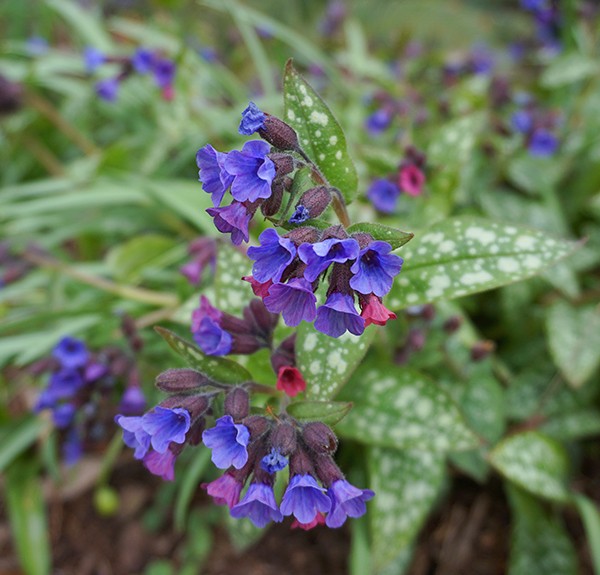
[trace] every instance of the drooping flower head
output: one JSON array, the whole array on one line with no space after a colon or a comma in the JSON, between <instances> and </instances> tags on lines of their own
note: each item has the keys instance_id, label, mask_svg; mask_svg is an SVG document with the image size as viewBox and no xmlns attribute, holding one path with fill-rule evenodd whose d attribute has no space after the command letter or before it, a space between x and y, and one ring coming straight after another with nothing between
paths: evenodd
<instances>
[{"instance_id":1,"label":"drooping flower head","mask_svg":"<svg viewBox=\"0 0 600 575\"><path fill-rule=\"evenodd\" d=\"M200 306L193 311L192 316L192 326L191 326L193 338L200 348L208 355L226 355L231 352L233 340L232 335L221 327L222 312L210 304L209 300L205 296L201 296L200 301Z\"/></svg>"},{"instance_id":2,"label":"drooping flower head","mask_svg":"<svg viewBox=\"0 0 600 575\"><path fill-rule=\"evenodd\" d=\"M208 429L203 432L202 437L204 444L212 450L212 454L211 459L216 466L221 469L226 469L232 466L240 470L248 460L248 453L247 448L250 438L250 434L248 428L242 424L236 424L230 415L226 415L217 419L215 427Z\"/></svg>"},{"instance_id":3,"label":"drooping flower head","mask_svg":"<svg viewBox=\"0 0 600 575\"><path fill-rule=\"evenodd\" d=\"M176 65L172 60L165 58L160 58L154 60L152 70L154 77L154 79L158 87L162 89L172 86L176 70Z\"/></svg>"},{"instance_id":4,"label":"drooping flower head","mask_svg":"<svg viewBox=\"0 0 600 575\"><path fill-rule=\"evenodd\" d=\"M531 112L524 110L516 110L511 117L511 125L514 130L520 133L524 134L529 133L533 126L533 120Z\"/></svg>"},{"instance_id":5,"label":"drooping flower head","mask_svg":"<svg viewBox=\"0 0 600 575\"><path fill-rule=\"evenodd\" d=\"M84 59L84 64L85 68L88 73L92 73L105 62L106 58L105 54L101 51L94 47L89 46L84 49L83 57Z\"/></svg>"},{"instance_id":6,"label":"drooping flower head","mask_svg":"<svg viewBox=\"0 0 600 575\"><path fill-rule=\"evenodd\" d=\"M358 314L354 306L353 295L337 292L333 292L327 298L326 302L318 308L314 326L319 331L335 338L339 337L347 331L355 335L362 335L365 325L364 319Z\"/></svg>"},{"instance_id":7,"label":"drooping flower head","mask_svg":"<svg viewBox=\"0 0 600 575\"><path fill-rule=\"evenodd\" d=\"M84 342L78 339L67 336L61 339L52 351L52 355L58 360L63 368L72 369L76 369L84 366L88 360L89 354L88 350Z\"/></svg>"},{"instance_id":8,"label":"drooping flower head","mask_svg":"<svg viewBox=\"0 0 600 575\"><path fill-rule=\"evenodd\" d=\"M376 179L371 185L367 193L367 196L371 201L377 210L384 213L393 213L395 210L397 205L397 201L400 195L400 189L392 182L386 179Z\"/></svg>"},{"instance_id":9,"label":"drooping flower head","mask_svg":"<svg viewBox=\"0 0 600 575\"><path fill-rule=\"evenodd\" d=\"M227 154L216 151L209 143L203 147L199 149L196 155L196 163L199 169L199 180L202 184L203 190L210 194L215 207L219 206L227 189L229 188L233 180L233 176L225 170L224 165Z\"/></svg>"},{"instance_id":10,"label":"drooping flower head","mask_svg":"<svg viewBox=\"0 0 600 575\"><path fill-rule=\"evenodd\" d=\"M383 304L381 298L374 294L370 294L365 296L359 296L359 304L361 308L361 316L365 321L365 327L373 323L374 324L384 326L389 320L397 318L396 314L386 308Z\"/></svg>"},{"instance_id":11,"label":"drooping flower head","mask_svg":"<svg viewBox=\"0 0 600 575\"><path fill-rule=\"evenodd\" d=\"M274 228L268 228L261 233L259 237L260 247L250 247L248 250L248 256L256 262L253 264L252 273L253 277L258 281L263 283L269 281L278 282L287 266L293 261L296 255L296 248L294 244L290 239L280 236Z\"/></svg>"},{"instance_id":12,"label":"drooping flower head","mask_svg":"<svg viewBox=\"0 0 600 575\"><path fill-rule=\"evenodd\" d=\"M256 482L250 485L247 492L240 502L231 509L231 516L235 518L241 518L246 517L250 519L254 525L261 528L266 526L271 521L280 522L283 520L283 516L277 505L272 486L268 484Z\"/></svg>"},{"instance_id":13,"label":"drooping flower head","mask_svg":"<svg viewBox=\"0 0 600 575\"><path fill-rule=\"evenodd\" d=\"M555 135L549 131L544 129L538 129L533 132L529 141L528 148L530 154L534 156L543 157L548 157L553 155L558 148L558 141Z\"/></svg>"},{"instance_id":14,"label":"drooping flower head","mask_svg":"<svg viewBox=\"0 0 600 575\"><path fill-rule=\"evenodd\" d=\"M357 258L360 250L358 243L353 238L343 239L330 238L323 241L311 244L307 243L301 244L298 249L298 254L300 258L307 266L304 273L304 277L310 282L315 281L319 275L329 267L333 263L343 263Z\"/></svg>"},{"instance_id":15,"label":"drooping flower head","mask_svg":"<svg viewBox=\"0 0 600 575\"><path fill-rule=\"evenodd\" d=\"M243 486L243 483L236 479L232 473L226 472L225 474L210 483L201 485L213 499L216 505L227 505L230 509L238 503Z\"/></svg>"},{"instance_id":16,"label":"drooping flower head","mask_svg":"<svg viewBox=\"0 0 600 575\"><path fill-rule=\"evenodd\" d=\"M170 449L167 449L163 454L156 451L149 451L143 458L143 462L145 466L151 473L160 477L166 481L174 481L174 466L178 455Z\"/></svg>"},{"instance_id":17,"label":"drooping flower head","mask_svg":"<svg viewBox=\"0 0 600 575\"><path fill-rule=\"evenodd\" d=\"M298 368L290 366L283 366L278 370L276 388L292 398L301 393L306 390L306 382L303 377L302 374Z\"/></svg>"},{"instance_id":18,"label":"drooping flower head","mask_svg":"<svg viewBox=\"0 0 600 575\"><path fill-rule=\"evenodd\" d=\"M250 102L247 108L242 113L242 119L238 130L240 134L248 136L253 134L259 130L265 128L265 114L252 102Z\"/></svg>"},{"instance_id":19,"label":"drooping flower head","mask_svg":"<svg viewBox=\"0 0 600 575\"><path fill-rule=\"evenodd\" d=\"M421 195L423 190L422 189L425 182L425 176L419 167L413 164L408 164L408 165L401 167L398 180L400 189L409 195L415 197Z\"/></svg>"},{"instance_id":20,"label":"drooping flower head","mask_svg":"<svg viewBox=\"0 0 600 575\"><path fill-rule=\"evenodd\" d=\"M112 102L116 101L118 95L118 91L120 86L120 82L118 77L111 77L101 80L96 83L95 88L97 95L102 99L108 102Z\"/></svg>"},{"instance_id":21,"label":"drooping flower head","mask_svg":"<svg viewBox=\"0 0 600 575\"><path fill-rule=\"evenodd\" d=\"M251 218L251 214L243 203L234 201L229 206L223 207L207 208L207 213L213 217L215 226L221 233L227 233L231 234L231 240L234 245L240 245L242 241L247 242L249 238L248 226Z\"/></svg>"},{"instance_id":22,"label":"drooping flower head","mask_svg":"<svg viewBox=\"0 0 600 575\"><path fill-rule=\"evenodd\" d=\"M375 496L373 491L366 489L362 490L352 485L345 479L338 479L328 488L327 493L331 501L331 509L326 519L326 525L331 528L336 528L342 526L348 516L355 518L362 516L366 511L366 502Z\"/></svg>"},{"instance_id":23,"label":"drooping flower head","mask_svg":"<svg viewBox=\"0 0 600 575\"><path fill-rule=\"evenodd\" d=\"M360 255L350 269L354 275L350 280L350 286L358 292L366 295L372 293L380 297L382 297L388 293L392 286L394 276L400 272L403 262L402 258L394 254L391 254L392 248L389 243L381 241L373 241L360 251Z\"/></svg>"},{"instance_id":24,"label":"drooping flower head","mask_svg":"<svg viewBox=\"0 0 600 575\"><path fill-rule=\"evenodd\" d=\"M287 326L298 326L302 320L309 322L313 321L316 316L316 297L313 292L311 284L305 278L293 278L284 284L280 283L273 284L268 290L268 294L264 299L264 303L267 309L273 313L281 313Z\"/></svg>"},{"instance_id":25,"label":"drooping flower head","mask_svg":"<svg viewBox=\"0 0 600 575\"><path fill-rule=\"evenodd\" d=\"M191 422L191 418L189 413L186 409L180 408L173 408L171 409L158 406L151 411L142 416L142 428L150 437L150 442L153 449L157 452L161 454L165 453L171 442L180 444L184 443L186 434L190 428Z\"/></svg>"},{"instance_id":26,"label":"drooping flower head","mask_svg":"<svg viewBox=\"0 0 600 575\"><path fill-rule=\"evenodd\" d=\"M121 415L116 415L115 422L123 429L123 440L126 445L134 450L134 457L141 460L146 454L150 447L150 435L143 429L141 416L133 416L129 417Z\"/></svg>"},{"instance_id":27,"label":"drooping flower head","mask_svg":"<svg viewBox=\"0 0 600 575\"><path fill-rule=\"evenodd\" d=\"M131 59L131 63L135 71L140 74L147 74L152 71L155 59L155 55L152 51L145 48L138 48L134 53Z\"/></svg>"},{"instance_id":28,"label":"drooping flower head","mask_svg":"<svg viewBox=\"0 0 600 575\"><path fill-rule=\"evenodd\" d=\"M299 474L292 477L283 497L281 505L281 512L284 516L293 515L301 524L308 524L315 520L318 513L327 513L331 508L332 504L331 500L326 493L326 489L320 486L314 478L309 474Z\"/></svg>"},{"instance_id":29,"label":"drooping flower head","mask_svg":"<svg viewBox=\"0 0 600 575\"><path fill-rule=\"evenodd\" d=\"M272 192L271 187L276 172L275 165L271 159L267 157L271 147L264 141L254 140L245 143L241 151L234 150L228 153L224 163L226 171L234 177L231 187L231 193L234 199L240 202L248 201L252 202L270 197Z\"/></svg>"}]
</instances>

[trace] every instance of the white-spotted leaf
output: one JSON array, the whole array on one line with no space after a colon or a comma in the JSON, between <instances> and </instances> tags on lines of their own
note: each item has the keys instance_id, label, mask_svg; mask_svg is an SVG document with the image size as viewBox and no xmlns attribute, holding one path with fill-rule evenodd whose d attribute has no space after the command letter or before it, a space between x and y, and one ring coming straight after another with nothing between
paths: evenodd
<instances>
[{"instance_id":1,"label":"white-spotted leaf","mask_svg":"<svg viewBox=\"0 0 600 575\"><path fill-rule=\"evenodd\" d=\"M565 485L565 481L569 466L568 459L565 449L559 442L536 431L529 431L510 436L498 444L490 454L490 461L493 467L503 475L517 485L534 494L542 497L563 502L569 500L569 495Z\"/></svg>"},{"instance_id":2,"label":"white-spotted leaf","mask_svg":"<svg viewBox=\"0 0 600 575\"><path fill-rule=\"evenodd\" d=\"M214 291L215 297L214 305L218 308L231 314L240 315L243 309L254 297L250 284L240 278L251 275L252 261L241 251L228 243L219 242Z\"/></svg>"},{"instance_id":3,"label":"white-spotted leaf","mask_svg":"<svg viewBox=\"0 0 600 575\"><path fill-rule=\"evenodd\" d=\"M290 60L286 64L284 75L284 121L296 130L301 146L308 156L316 163L331 185L339 189L347 203L351 202L357 192L358 180L356 170L347 150L346 139L341 127L323 100L297 71Z\"/></svg>"},{"instance_id":4,"label":"white-spotted leaf","mask_svg":"<svg viewBox=\"0 0 600 575\"><path fill-rule=\"evenodd\" d=\"M374 573L381 573L384 569L410 546L425 520L438 496L444 480L445 472L445 464L443 454L426 451L404 451L374 447L369 450L368 459L371 480L370 485L376 495L369 504L368 514L370 518L373 544L372 553Z\"/></svg>"},{"instance_id":5,"label":"white-spotted leaf","mask_svg":"<svg viewBox=\"0 0 600 575\"><path fill-rule=\"evenodd\" d=\"M297 364L307 383L306 395L308 399L317 400L325 400L333 398L347 381L366 353L375 335L375 326L367 328L361 336L357 337L347 332L339 338L333 338L322 333L316 331L312 325L304 322L298 328L295 348Z\"/></svg>"},{"instance_id":6,"label":"white-spotted leaf","mask_svg":"<svg viewBox=\"0 0 600 575\"><path fill-rule=\"evenodd\" d=\"M574 575L578 574L577 557L573 545L559 518L529 494L515 487L509 487L508 492L513 520L512 540L508 575L530 575L534 573L558 575Z\"/></svg>"},{"instance_id":7,"label":"white-spotted leaf","mask_svg":"<svg viewBox=\"0 0 600 575\"><path fill-rule=\"evenodd\" d=\"M574 411L563 413L557 413L547 420L544 424L540 426L540 431L561 441L570 441L600 434L600 411L592 407L588 408L582 408Z\"/></svg>"},{"instance_id":8,"label":"white-spotted leaf","mask_svg":"<svg viewBox=\"0 0 600 575\"><path fill-rule=\"evenodd\" d=\"M363 370L354 376L339 398L354 403L353 409L335 428L340 435L368 444L401 449L419 449L439 452L465 450L477 447L479 441L467 425L458 407L446 392L435 383L416 371L385 365L376 370Z\"/></svg>"},{"instance_id":9,"label":"white-spotted leaf","mask_svg":"<svg viewBox=\"0 0 600 575\"><path fill-rule=\"evenodd\" d=\"M439 131L432 140L428 150L428 161L445 169L458 169L472 159L472 152L475 146L478 135L483 126L483 116L476 113L475 115L467 116L454 120L441 127Z\"/></svg>"},{"instance_id":10,"label":"white-spotted leaf","mask_svg":"<svg viewBox=\"0 0 600 575\"><path fill-rule=\"evenodd\" d=\"M249 381L253 378L251 375L244 367L233 361L225 358L213 356L209 356L205 354L193 344L185 340L169 330L156 326L155 331L160 334L174 351L184 358L189 367L196 369L207 376L214 381L227 384L237 384Z\"/></svg>"},{"instance_id":11,"label":"white-spotted leaf","mask_svg":"<svg viewBox=\"0 0 600 575\"><path fill-rule=\"evenodd\" d=\"M415 237L402 251L404 262L402 272L395 282L387 302L389 308L395 310L439 300L446 300L491 289L530 277L564 257L576 248L576 244L551 238L546 233L516 226L503 224L472 217L459 217L438 223Z\"/></svg>"},{"instance_id":12,"label":"white-spotted leaf","mask_svg":"<svg viewBox=\"0 0 600 575\"><path fill-rule=\"evenodd\" d=\"M550 351L555 363L569 383L574 387L580 387L592 376L600 363L600 308L596 306L587 306L576 308L563 301L559 301L551 307L547 315L546 326Z\"/></svg>"}]
</instances>

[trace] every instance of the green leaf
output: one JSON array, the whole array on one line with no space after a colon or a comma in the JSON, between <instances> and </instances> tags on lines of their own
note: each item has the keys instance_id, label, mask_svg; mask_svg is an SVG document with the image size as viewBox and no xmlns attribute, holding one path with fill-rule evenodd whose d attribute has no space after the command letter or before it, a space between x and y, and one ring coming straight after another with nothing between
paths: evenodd
<instances>
[{"instance_id":1,"label":"green leaf","mask_svg":"<svg viewBox=\"0 0 600 575\"><path fill-rule=\"evenodd\" d=\"M290 58L287 63L284 74L284 120L296 130L301 146L310 158L316 163L331 185L339 189L342 193L346 202L350 203L357 193L358 181L356 170L347 150L345 136L339 124L324 101L295 69Z\"/></svg>"},{"instance_id":2,"label":"green leaf","mask_svg":"<svg viewBox=\"0 0 600 575\"><path fill-rule=\"evenodd\" d=\"M320 401L297 401L287 407L287 413L296 419L302 421L320 421L329 425L335 425L340 421L348 414L352 407L352 403L346 402Z\"/></svg>"},{"instance_id":3,"label":"green leaf","mask_svg":"<svg viewBox=\"0 0 600 575\"><path fill-rule=\"evenodd\" d=\"M513 527L509 571L509 575L530 575L534 573L558 575L574 575L578 574L577 557L573 545L558 516L549 511L531 495L517 488L509 486L508 493L513 519Z\"/></svg>"},{"instance_id":4,"label":"green leaf","mask_svg":"<svg viewBox=\"0 0 600 575\"><path fill-rule=\"evenodd\" d=\"M6 474L5 491L9 521L15 544L22 568L27 575L46 575L50 573L51 565L50 549L48 537L50 531L47 524L42 485L37 472L37 466L35 462L19 461L11 465Z\"/></svg>"},{"instance_id":5,"label":"green leaf","mask_svg":"<svg viewBox=\"0 0 600 575\"><path fill-rule=\"evenodd\" d=\"M600 73L600 68L596 59L587 57L583 55L575 53L569 53L552 59L550 64L544 71L541 77L541 83L544 87L551 88L556 88L577 82Z\"/></svg>"},{"instance_id":6,"label":"green leaf","mask_svg":"<svg viewBox=\"0 0 600 575\"><path fill-rule=\"evenodd\" d=\"M365 331L362 336L358 337L347 333L338 338L333 338L315 330L311 323L302 322L298 328L295 348L297 365L307 383L306 395L307 399L326 400L334 397L344 385L363 358L375 335L375 328L370 326Z\"/></svg>"},{"instance_id":7,"label":"green leaf","mask_svg":"<svg viewBox=\"0 0 600 575\"><path fill-rule=\"evenodd\" d=\"M336 428L340 435L368 444L401 449L419 449L439 452L464 450L476 447L479 441L468 427L456 404L438 385L420 373L407 369L400 370L395 366L382 365L377 369L363 370L355 375L339 397L344 400L354 402L354 408Z\"/></svg>"},{"instance_id":8,"label":"green leaf","mask_svg":"<svg viewBox=\"0 0 600 575\"><path fill-rule=\"evenodd\" d=\"M535 431L529 431L510 436L498 444L490 454L490 463L503 475L517 485L536 495L553 500L564 502L570 498L565 486L565 481L569 467L568 457L562 445L555 440Z\"/></svg>"},{"instance_id":9,"label":"green leaf","mask_svg":"<svg viewBox=\"0 0 600 575\"><path fill-rule=\"evenodd\" d=\"M102 50L110 51L112 47L111 39L102 24L103 21L98 10L85 9L77 3L67 0L45 0L47 5L61 15L86 44L90 44Z\"/></svg>"},{"instance_id":10,"label":"green leaf","mask_svg":"<svg viewBox=\"0 0 600 575\"><path fill-rule=\"evenodd\" d=\"M242 310L255 297L249 283L240 278L251 275L252 262L245 254L229 243L219 242L217 263L214 288L215 292L215 306L232 314L241 315Z\"/></svg>"},{"instance_id":11,"label":"green leaf","mask_svg":"<svg viewBox=\"0 0 600 575\"><path fill-rule=\"evenodd\" d=\"M33 444L47 426L45 421L41 418L36 416L28 416L13 422L5 426L0 434L0 472L4 470L14 459Z\"/></svg>"},{"instance_id":12,"label":"green leaf","mask_svg":"<svg viewBox=\"0 0 600 575\"><path fill-rule=\"evenodd\" d=\"M188 509L193 496L198 487L199 481L210 461L211 451L205 447L195 451L193 461L184 469L179 490L176 499L174 513L174 520L175 526L178 531L183 531L185 528Z\"/></svg>"},{"instance_id":13,"label":"green leaf","mask_svg":"<svg viewBox=\"0 0 600 575\"><path fill-rule=\"evenodd\" d=\"M575 411L564 413L559 413L547 420L544 424L539 427L540 431L561 441L567 441L579 439L600 434L600 411L594 408L583 408Z\"/></svg>"},{"instance_id":14,"label":"green leaf","mask_svg":"<svg viewBox=\"0 0 600 575\"><path fill-rule=\"evenodd\" d=\"M471 217L462 217L442 221L417 236L403 250L404 265L400 275L393 285L387 305L394 310L444 299L446 300L491 289L530 277L563 258L577 247L574 243L554 239L542 232Z\"/></svg>"},{"instance_id":15,"label":"green leaf","mask_svg":"<svg viewBox=\"0 0 600 575\"><path fill-rule=\"evenodd\" d=\"M137 282L146 268L151 266L158 267L164 264L170 260L170 253L177 245L175 240L166 236L155 234L148 234L135 237L112 249L107 255L106 262L114 277L120 281L131 283Z\"/></svg>"},{"instance_id":16,"label":"green leaf","mask_svg":"<svg viewBox=\"0 0 600 575\"><path fill-rule=\"evenodd\" d=\"M196 369L210 378L217 382L228 384L237 384L252 380L251 374L243 367L237 363L231 360L214 356L208 356L191 343L181 338L171 331L155 325L155 331L160 334L174 351L184 358L189 367Z\"/></svg>"},{"instance_id":17,"label":"green leaf","mask_svg":"<svg viewBox=\"0 0 600 575\"><path fill-rule=\"evenodd\" d=\"M402 451L374 447L369 450L368 461L370 476L370 485L376 495L369 504L368 514L371 522L373 563L375 573L379 573L409 548L424 522L439 494L445 477L445 466L443 454L420 450Z\"/></svg>"},{"instance_id":18,"label":"green leaf","mask_svg":"<svg viewBox=\"0 0 600 575\"><path fill-rule=\"evenodd\" d=\"M475 114L454 120L441 127L431 142L427 153L428 161L433 165L439 165L445 170L454 170L469 162L472 158L472 153L476 143L478 135L483 126L483 115Z\"/></svg>"},{"instance_id":19,"label":"green leaf","mask_svg":"<svg viewBox=\"0 0 600 575\"><path fill-rule=\"evenodd\" d=\"M356 223L350 226L347 230L349 234L360 232L369 233L375 240L379 240L387 242L395 249L399 248L411 240L414 236L414 234L401 231L395 228L381 224L364 222L362 223Z\"/></svg>"},{"instance_id":20,"label":"green leaf","mask_svg":"<svg viewBox=\"0 0 600 575\"><path fill-rule=\"evenodd\" d=\"M592 558L595 574L600 575L600 513L596 504L585 496L576 493L573 498L576 506L579 512L584 525L588 542L588 546Z\"/></svg>"},{"instance_id":21,"label":"green leaf","mask_svg":"<svg viewBox=\"0 0 600 575\"><path fill-rule=\"evenodd\" d=\"M596 306L588 306L576 308L561 300L552 306L547 315L546 327L550 351L555 362L566 379L574 387L580 387L592 376L600 363L600 309Z\"/></svg>"}]
</instances>

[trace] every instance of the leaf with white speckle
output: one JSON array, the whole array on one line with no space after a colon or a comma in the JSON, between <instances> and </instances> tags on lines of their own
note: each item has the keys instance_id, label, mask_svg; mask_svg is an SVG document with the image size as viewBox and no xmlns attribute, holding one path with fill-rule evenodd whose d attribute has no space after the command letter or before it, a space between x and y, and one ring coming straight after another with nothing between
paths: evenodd
<instances>
[{"instance_id":1,"label":"leaf with white speckle","mask_svg":"<svg viewBox=\"0 0 600 575\"><path fill-rule=\"evenodd\" d=\"M339 338L333 338L315 330L312 324L303 322L298 329L295 347L297 365L307 382L306 397L313 400L325 400L333 398L347 381L366 353L372 341L376 331L375 326L369 326L361 336L354 336L347 332Z\"/></svg>"},{"instance_id":2,"label":"leaf with white speckle","mask_svg":"<svg viewBox=\"0 0 600 575\"><path fill-rule=\"evenodd\" d=\"M600 411L591 407L565 413L558 413L544 422L540 427L540 431L550 436L562 441L570 441L600 434Z\"/></svg>"},{"instance_id":3,"label":"leaf with white speckle","mask_svg":"<svg viewBox=\"0 0 600 575\"><path fill-rule=\"evenodd\" d=\"M160 334L174 351L184 358L189 367L196 369L207 376L214 381L227 384L238 384L252 380L252 376L244 367L233 361L225 358L213 356L209 356L205 354L193 344L185 340L169 330L155 325L155 331Z\"/></svg>"},{"instance_id":4,"label":"leaf with white speckle","mask_svg":"<svg viewBox=\"0 0 600 575\"><path fill-rule=\"evenodd\" d=\"M467 450L477 447L479 441L467 425L457 405L437 384L418 372L390 365L380 365L378 369L363 370L355 375L340 395L339 399L354 402L353 410L337 425L337 431L340 435L368 444L401 449L421 449L439 452Z\"/></svg>"},{"instance_id":5,"label":"leaf with white speckle","mask_svg":"<svg viewBox=\"0 0 600 575\"><path fill-rule=\"evenodd\" d=\"M519 486L536 495L553 500L564 502L570 498L565 485L565 480L568 472L569 464L565 449L559 442L536 431L529 431L510 436L498 444L490 454L490 462L495 469Z\"/></svg>"},{"instance_id":6,"label":"leaf with white speckle","mask_svg":"<svg viewBox=\"0 0 600 575\"><path fill-rule=\"evenodd\" d=\"M369 513L373 543L372 552L374 572L379 573L383 570L410 546L425 520L438 496L444 481L445 467L443 454L424 451L404 451L374 447L369 450L368 461L370 476L370 486L376 494L369 504Z\"/></svg>"},{"instance_id":7,"label":"leaf with white speckle","mask_svg":"<svg viewBox=\"0 0 600 575\"><path fill-rule=\"evenodd\" d=\"M457 169L471 160L473 150L477 141L477 137L483 126L483 117L480 113L453 120L440 128L438 133L432 139L427 154L428 162L440 166L444 169Z\"/></svg>"},{"instance_id":8,"label":"leaf with white speckle","mask_svg":"<svg viewBox=\"0 0 600 575\"><path fill-rule=\"evenodd\" d=\"M244 254L229 243L219 242L217 264L215 279L215 306L227 313L241 315L242 310L254 297L250 284L240 278L251 274L252 261Z\"/></svg>"},{"instance_id":9,"label":"leaf with white speckle","mask_svg":"<svg viewBox=\"0 0 600 575\"><path fill-rule=\"evenodd\" d=\"M375 240L385 241L391 245L393 250L402 246L411 240L414 236L414 234L401 231L401 230L381 224L364 222L366 223L356 223L347 228L347 232L350 234L361 232L370 234Z\"/></svg>"},{"instance_id":10,"label":"leaf with white speckle","mask_svg":"<svg viewBox=\"0 0 600 575\"><path fill-rule=\"evenodd\" d=\"M339 124L324 101L295 69L290 59L286 65L284 75L284 120L296 130L302 148L321 170L331 185L339 189L343 195L346 202L350 203L357 193L358 179L355 167L348 153L345 136Z\"/></svg>"},{"instance_id":11,"label":"leaf with white speckle","mask_svg":"<svg viewBox=\"0 0 600 575\"><path fill-rule=\"evenodd\" d=\"M556 364L569 383L574 387L580 387L592 376L600 363L600 308L596 306L588 306L576 308L563 301L559 301L550 308L547 317L546 326L550 351Z\"/></svg>"},{"instance_id":12,"label":"leaf with white speckle","mask_svg":"<svg viewBox=\"0 0 600 575\"><path fill-rule=\"evenodd\" d=\"M404 266L401 273L396 280L387 301L387 307L396 310L440 300L446 300L484 291L531 277L563 258L579 246L575 243L552 238L543 232L473 217L460 217L443 221L420 233L403 249Z\"/></svg>"},{"instance_id":13,"label":"leaf with white speckle","mask_svg":"<svg viewBox=\"0 0 600 575\"><path fill-rule=\"evenodd\" d=\"M509 486L508 493L513 519L512 541L509 567L508 571L509 575L530 575L534 573L558 575L574 575L578 574L577 556L572 543L558 516L544 506L532 496L518 488Z\"/></svg>"}]
</instances>

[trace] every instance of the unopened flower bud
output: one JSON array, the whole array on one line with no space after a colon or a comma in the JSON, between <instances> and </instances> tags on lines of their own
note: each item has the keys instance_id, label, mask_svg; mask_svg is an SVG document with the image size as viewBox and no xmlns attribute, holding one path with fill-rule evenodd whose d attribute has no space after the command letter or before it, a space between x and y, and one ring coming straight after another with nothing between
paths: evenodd
<instances>
[{"instance_id":1,"label":"unopened flower bud","mask_svg":"<svg viewBox=\"0 0 600 575\"><path fill-rule=\"evenodd\" d=\"M320 234L319 230L316 228L308 226L302 226L294 229L287 233L283 236L293 241L296 246L298 246L304 243L314 243L318 241Z\"/></svg>"},{"instance_id":2,"label":"unopened flower bud","mask_svg":"<svg viewBox=\"0 0 600 575\"><path fill-rule=\"evenodd\" d=\"M186 442L193 446L199 445L202 441L202 434L206 426L206 421L204 417L200 416L193 422L190 428L186 437Z\"/></svg>"},{"instance_id":3,"label":"unopened flower bud","mask_svg":"<svg viewBox=\"0 0 600 575\"><path fill-rule=\"evenodd\" d=\"M311 422L306 424L302 432L302 438L308 447L317 454L333 454L337 450L338 442L337 437L329 426L321 422Z\"/></svg>"},{"instance_id":4,"label":"unopened flower bud","mask_svg":"<svg viewBox=\"0 0 600 575\"><path fill-rule=\"evenodd\" d=\"M333 238L342 240L349 238L348 234L343 226L338 224L338 225L331 226L323 230L322 236L319 241L324 241L324 240Z\"/></svg>"},{"instance_id":5,"label":"unopened flower bud","mask_svg":"<svg viewBox=\"0 0 600 575\"><path fill-rule=\"evenodd\" d=\"M195 420L207 411L210 405L210 399L205 395L176 395L167 398L158 404L159 406L168 409L182 408L188 411L192 420Z\"/></svg>"},{"instance_id":6,"label":"unopened flower bud","mask_svg":"<svg viewBox=\"0 0 600 575\"><path fill-rule=\"evenodd\" d=\"M357 241L361 249L364 249L374 241L374 238L370 234L363 232L358 232L351 235L351 237Z\"/></svg>"},{"instance_id":7,"label":"unopened flower bud","mask_svg":"<svg viewBox=\"0 0 600 575\"><path fill-rule=\"evenodd\" d=\"M290 217L289 222L299 224L309 219L315 218L321 215L331 202L332 196L330 190L325 186L319 186L310 189L303 193L298 202L295 209L294 214Z\"/></svg>"},{"instance_id":8,"label":"unopened flower bud","mask_svg":"<svg viewBox=\"0 0 600 575\"><path fill-rule=\"evenodd\" d=\"M278 373L281 368L288 366L295 366L295 347L296 333L293 333L292 335L282 341L278 348L271 354L271 364L275 373Z\"/></svg>"},{"instance_id":9,"label":"unopened flower bud","mask_svg":"<svg viewBox=\"0 0 600 575\"><path fill-rule=\"evenodd\" d=\"M0 75L0 115L6 115L17 112L22 105L23 99L23 88L21 84L12 82L4 76Z\"/></svg>"},{"instance_id":10,"label":"unopened flower bud","mask_svg":"<svg viewBox=\"0 0 600 575\"><path fill-rule=\"evenodd\" d=\"M279 452L285 456L288 456L296 450L297 442L297 432L294 426L289 423L286 422L276 425L271 434L269 441L272 447L276 448Z\"/></svg>"},{"instance_id":11,"label":"unopened flower bud","mask_svg":"<svg viewBox=\"0 0 600 575\"><path fill-rule=\"evenodd\" d=\"M277 178L290 174L294 169L294 158L288 154L275 152L267 155L275 165L276 173Z\"/></svg>"},{"instance_id":12,"label":"unopened flower bud","mask_svg":"<svg viewBox=\"0 0 600 575\"><path fill-rule=\"evenodd\" d=\"M283 198L283 194L285 189L285 180L289 180L288 176L283 178L275 178L272 183L271 190L271 196L262 203L260 207L262 213L266 216L273 216L278 212L281 206Z\"/></svg>"},{"instance_id":13,"label":"unopened flower bud","mask_svg":"<svg viewBox=\"0 0 600 575\"><path fill-rule=\"evenodd\" d=\"M236 387L226 395L224 406L225 413L233 417L234 421L238 422L248 416L249 412L249 396L247 391L240 387Z\"/></svg>"},{"instance_id":14,"label":"unopened flower bud","mask_svg":"<svg viewBox=\"0 0 600 575\"><path fill-rule=\"evenodd\" d=\"M254 442L265 434L271 428L271 424L270 420L263 416L259 415L252 415L245 418L242 422L248 429L250 433L251 442Z\"/></svg>"},{"instance_id":15,"label":"unopened flower bud","mask_svg":"<svg viewBox=\"0 0 600 575\"><path fill-rule=\"evenodd\" d=\"M258 135L279 150L287 150L298 151L300 148L297 135L294 129L282 120L274 116L265 113L264 123L262 128L258 130Z\"/></svg>"},{"instance_id":16,"label":"unopened flower bud","mask_svg":"<svg viewBox=\"0 0 600 575\"><path fill-rule=\"evenodd\" d=\"M165 371L158 375L155 381L156 386L161 390L168 393L183 393L195 391L207 386L213 385L213 382L205 375L195 370L187 368L174 368Z\"/></svg>"},{"instance_id":17,"label":"unopened flower bud","mask_svg":"<svg viewBox=\"0 0 600 575\"><path fill-rule=\"evenodd\" d=\"M460 327L462 323L462 318L459 316L452 316L446 320L443 325L443 329L445 332L450 334L456 332Z\"/></svg>"},{"instance_id":18,"label":"unopened flower bud","mask_svg":"<svg viewBox=\"0 0 600 575\"><path fill-rule=\"evenodd\" d=\"M480 361L484 359L490 355L495 349L495 342L488 340L481 340L483 341L476 342L471 349L471 359L476 362Z\"/></svg>"},{"instance_id":19,"label":"unopened flower bud","mask_svg":"<svg viewBox=\"0 0 600 575\"><path fill-rule=\"evenodd\" d=\"M245 319L251 327L252 333L261 338L267 343L271 341L273 332L278 322L279 318L278 314L269 312L261 299L252 299L249 305L242 311Z\"/></svg>"}]
</instances>

